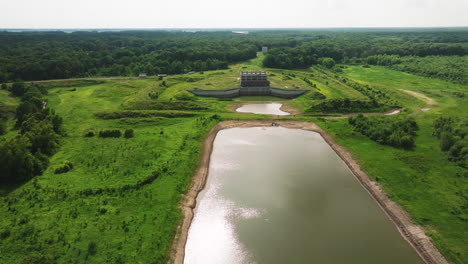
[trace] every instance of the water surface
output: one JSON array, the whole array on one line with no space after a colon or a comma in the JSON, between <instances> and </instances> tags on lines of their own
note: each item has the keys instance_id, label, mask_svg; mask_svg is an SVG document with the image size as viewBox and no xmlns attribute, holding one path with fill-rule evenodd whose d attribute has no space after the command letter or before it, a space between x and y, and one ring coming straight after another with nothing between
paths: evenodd
<instances>
[{"instance_id":1,"label":"water surface","mask_svg":"<svg viewBox=\"0 0 468 264\"><path fill-rule=\"evenodd\" d=\"M245 104L235 110L238 112L249 113L261 114L280 115L282 116L285 115L290 115L290 113L280 110L282 104L278 103L256 103L254 104Z\"/></svg>"},{"instance_id":2,"label":"water surface","mask_svg":"<svg viewBox=\"0 0 468 264\"><path fill-rule=\"evenodd\" d=\"M375 202L357 181L344 163L329 146L318 133L308 131L275 127L266 128L235 128L220 131L215 140L206 187L199 195L193 221L189 231L186 249L185 263L217 264L222 263L266 263L271 264L300 263L338 264L345 263L367 264L422 263L414 251L400 235L394 226Z\"/></svg>"}]
</instances>

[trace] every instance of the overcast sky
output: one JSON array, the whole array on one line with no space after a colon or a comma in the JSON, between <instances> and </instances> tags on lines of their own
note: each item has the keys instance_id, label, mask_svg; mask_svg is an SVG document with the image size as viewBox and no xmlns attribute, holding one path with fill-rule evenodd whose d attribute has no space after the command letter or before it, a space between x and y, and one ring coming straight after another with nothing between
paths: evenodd
<instances>
[{"instance_id":1,"label":"overcast sky","mask_svg":"<svg viewBox=\"0 0 468 264\"><path fill-rule=\"evenodd\" d=\"M234 0L230 1L218 0L34 0L0 0L0 28L279 28L330 27L431 27L468 26L468 0L269 0Z\"/></svg>"}]
</instances>

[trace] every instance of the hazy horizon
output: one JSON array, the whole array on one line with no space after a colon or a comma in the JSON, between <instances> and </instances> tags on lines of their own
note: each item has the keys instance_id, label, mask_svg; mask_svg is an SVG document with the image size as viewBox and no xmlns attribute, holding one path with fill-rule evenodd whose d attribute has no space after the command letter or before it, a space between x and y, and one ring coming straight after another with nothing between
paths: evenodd
<instances>
[{"instance_id":1,"label":"hazy horizon","mask_svg":"<svg viewBox=\"0 0 468 264\"><path fill-rule=\"evenodd\" d=\"M212 0L189 1L175 0L167 2L144 0L127 1L121 0L103 0L99 1L85 0L80 1L66 0L45 0L41 1L17 0L0 3L0 8L3 12L0 17L0 28L5 29L283 29L358 28L431 28L468 27L468 16L464 15L468 7L468 1L458 0L396 0L392 1L378 0L334 0L320 1L290 0L286 2L277 0L261 0L253 2L246 0L223 2Z\"/></svg>"}]
</instances>

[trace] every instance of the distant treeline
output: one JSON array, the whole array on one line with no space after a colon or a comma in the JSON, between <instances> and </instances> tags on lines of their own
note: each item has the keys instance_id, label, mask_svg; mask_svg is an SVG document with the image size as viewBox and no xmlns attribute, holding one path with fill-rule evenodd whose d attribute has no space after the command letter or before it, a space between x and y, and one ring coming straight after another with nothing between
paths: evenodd
<instances>
[{"instance_id":1,"label":"distant treeline","mask_svg":"<svg viewBox=\"0 0 468 264\"><path fill-rule=\"evenodd\" d=\"M263 61L265 66L279 68L298 68L320 63L327 67L332 67L337 62L351 62L355 59L365 58L376 55L423 56L437 56L468 55L468 39L466 30L408 30L404 31L392 30L370 31L362 30L332 31L290 30L288 31L254 31L246 35L223 32L141 31L107 32L0 32L0 82L23 80L57 79L77 77L112 76L133 76L143 73L151 75L159 73L175 74L191 71L201 71L227 68L228 64L254 58L263 45L271 48Z\"/></svg>"},{"instance_id":2,"label":"distant treeline","mask_svg":"<svg viewBox=\"0 0 468 264\"><path fill-rule=\"evenodd\" d=\"M361 114L348 119L349 124L353 126L355 130L367 136L371 139L381 144L408 149L414 147L415 141L414 137L418 128L417 124L414 119L410 117L392 116L371 116L367 117Z\"/></svg>"},{"instance_id":3,"label":"distant treeline","mask_svg":"<svg viewBox=\"0 0 468 264\"><path fill-rule=\"evenodd\" d=\"M0 82L19 80L38 80L96 76L132 76L144 73L151 75L162 73L170 74L183 73L194 70L201 71L227 68L228 64L256 57L258 48L251 42L227 33L211 34L200 34L177 32L133 32L77 32L69 34L61 32L36 32L22 33L0 32Z\"/></svg>"},{"instance_id":4,"label":"distant treeline","mask_svg":"<svg viewBox=\"0 0 468 264\"><path fill-rule=\"evenodd\" d=\"M371 65L378 65L387 66L393 69L406 72L413 73L420 75L442 79L457 83L468 84L468 56L435 56L419 57L413 56L401 57L397 55L377 55L368 57L364 61L364 62Z\"/></svg>"},{"instance_id":5,"label":"distant treeline","mask_svg":"<svg viewBox=\"0 0 468 264\"><path fill-rule=\"evenodd\" d=\"M329 38L314 41L304 42L292 47L282 47L272 48L266 56L263 62L265 66L277 68L300 68L320 63L320 59L325 57L330 58L339 63L352 62L356 59L377 55L419 56L417 57L434 56L451 56L456 55L463 56L468 55L468 45L465 43L443 43L421 42L421 40L410 40L403 38L394 37L384 38L378 34L365 33L357 34L353 35L339 35Z\"/></svg>"},{"instance_id":6,"label":"distant treeline","mask_svg":"<svg viewBox=\"0 0 468 264\"><path fill-rule=\"evenodd\" d=\"M44 88L34 85L26 86L21 83L15 83L10 89L12 95L17 96L21 98L21 102L16 111L16 121L15 128L19 130L19 135L9 140L0 140L0 182L19 182L24 181L41 174L47 168L50 156L57 152L60 138L64 133L62 126L62 118L55 114L52 110L47 107L47 101L43 96L48 92Z\"/></svg>"}]
</instances>

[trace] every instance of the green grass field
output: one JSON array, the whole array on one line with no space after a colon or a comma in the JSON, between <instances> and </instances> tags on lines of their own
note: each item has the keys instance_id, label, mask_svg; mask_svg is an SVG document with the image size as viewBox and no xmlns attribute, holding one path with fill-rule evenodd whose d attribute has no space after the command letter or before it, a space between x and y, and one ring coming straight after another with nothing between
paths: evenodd
<instances>
[{"instance_id":1,"label":"green grass field","mask_svg":"<svg viewBox=\"0 0 468 264\"><path fill-rule=\"evenodd\" d=\"M192 117L158 117L107 119L98 118L95 114L101 111L118 111L136 105L146 105L157 102L175 102L174 96L181 91L195 88L204 89L225 89L238 87L237 75L244 70L261 70L261 56L243 64L232 65L230 69L185 75L168 76L164 81L153 79L104 80L93 82L44 82L49 88L48 98L50 106L63 118L67 135L63 137L60 151L53 156L45 173L26 183L15 186L3 186L0 207L0 263L165 263L178 224L182 216L179 205L182 194L186 191L198 162L202 142L207 132L220 120L274 118L266 115L240 114L228 110L228 105L246 101L278 101L285 102L303 111L316 101L306 95L290 100L268 97L243 97L226 101L210 98L199 98L193 104L208 105L206 110L185 110L196 115ZM370 85L387 93L407 110L403 115L412 115L420 126L414 150L403 150L378 144L353 130L346 120L331 120L305 115L281 118L316 122L351 152L365 171L385 189L391 198L403 206L417 222L425 226L441 251L454 263L468 262L466 211L467 171L448 161L439 148L439 141L431 135L433 119L443 115L462 116L468 111L468 99L454 97L452 93L456 91L468 92L468 87L439 80L416 76L379 67L348 66L338 75L319 67L303 70L262 69L269 72L272 87L291 88L295 85L305 89L319 91L329 98L344 98L363 99L367 97L339 80L344 77ZM134 128L135 138L113 138L83 137L89 131L97 132L103 129L123 129ZM436 103L431 110L422 112L427 103L399 89L415 91L434 99ZM67 160L74 164L74 169L64 174L54 174L54 169ZM17 99L9 97L5 91L0 91L0 102L12 106L19 104ZM316 89L303 81L304 77L317 85ZM150 98L149 93L158 93L158 99ZM10 131L5 137L12 137L18 131Z\"/></svg>"}]
</instances>

